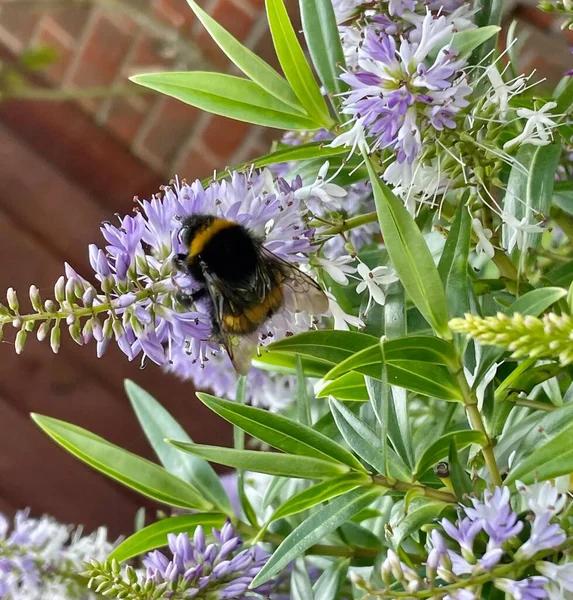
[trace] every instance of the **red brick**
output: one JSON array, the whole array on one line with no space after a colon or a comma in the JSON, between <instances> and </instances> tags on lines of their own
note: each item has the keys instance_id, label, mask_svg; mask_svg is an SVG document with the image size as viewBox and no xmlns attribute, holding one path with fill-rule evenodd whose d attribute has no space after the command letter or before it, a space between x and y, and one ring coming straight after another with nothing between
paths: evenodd
<instances>
[{"instance_id":1,"label":"red brick","mask_svg":"<svg viewBox=\"0 0 573 600\"><path fill-rule=\"evenodd\" d=\"M56 10L53 10L49 13L51 18L70 36L77 41L89 16L90 7L84 6L64 6Z\"/></svg>"},{"instance_id":2,"label":"red brick","mask_svg":"<svg viewBox=\"0 0 573 600\"><path fill-rule=\"evenodd\" d=\"M53 82L61 82L70 64L73 57L73 50L68 43L64 43L62 39L63 36L59 34L57 26L53 28L53 22L49 16L43 19L38 33L36 37L36 44L45 45L56 50L57 56L56 60L48 67L41 71Z\"/></svg>"},{"instance_id":3,"label":"red brick","mask_svg":"<svg viewBox=\"0 0 573 600\"><path fill-rule=\"evenodd\" d=\"M194 147L190 151L187 157L180 161L180 167L177 168L177 174L181 179L185 178L189 183L197 179L203 179L209 177L215 169L220 170L222 165L217 161L216 157L211 157L208 153L202 152L200 148Z\"/></svg>"},{"instance_id":4,"label":"red brick","mask_svg":"<svg viewBox=\"0 0 573 600\"><path fill-rule=\"evenodd\" d=\"M152 9L155 16L167 24L178 29L188 27L196 20L193 12L185 0L153 0Z\"/></svg>"},{"instance_id":5,"label":"red brick","mask_svg":"<svg viewBox=\"0 0 573 600\"><path fill-rule=\"evenodd\" d=\"M163 164L168 165L173 160L178 149L189 137L194 127L196 119L200 113L197 109L171 98L163 98L159 99L162 104L160 115L156 116L154 124L148 132L145 138L141 143L141 149L159 159Z\"/></svg>"},{"instance_id":6,"label":"red brick","mask_svg":"<svg viewBox=\"0 0 573 600\"><path fill-rule=\"evenodd\" d=\"M244 41L248 36L254 24L254 20L253 16L231 0L219 0L212 12L212 17L223 27L236 38L240 41ZM218 47L211 39L209 33L202 28L195 41L204 55L210 60L220 66L228 66L228 61L222 52Z\"/></svg>"},{"instance_id":7,"label":"red brick","mask_svg":"<svg viewBox=\"0 0 573 600\"><path fill-rule=\"evenodd\" d=\"M131 36L126 31L126 19L117 19L101 15L94 23L82 55L76 72L73 78L73 84L80 86L91 86L106 85L113 82L131 42Z\"/></svg>"},{"instance_id":8,"label":"red brick","mask_svg":"<svg viewBox=\"0 0 573 600\"><path fill-rule=\"evenodd\" d=\"M151 35L143 35L138 42L136 48L132 64L129 68L140 66L144 66L147 68L157 67L166 68L170 65L170 61L165 57L162 51L166 41Z\"/></svg>"},{"instance_id":9,"label":"red brick","mask_svg":"<svg viewBox=\"0 0 573 600\"><path fill-rule=\"evenodd\" d=\"M229 159L238 148L251 128L250 124L217 116L213 116L202 135L202 140L209 149L225 160Z\"/></svg>"},{"instance_id":10,"label":"red brick","mask_svg":"<svg viewBox=\"0 0 573 600\"><path fill-rule=\"evenodd\" d=\"M26 47L43 12L37 9L32 11L29 5L25 4L21 5L14 3L9 5L1 6L0 11L0 26L14 37Z\"/></svg>"},{"instance_id":11,"label":"red brick","mask_svg":"<svg viewBox=\"0 0 573 600\"><path fill-rule=\"evenodd\" d=\"M106 126L111 131L121 140L129 145L132 143L139 129L143 123L146 117L146 112L139 107L134 105L134 102L127 98L118 98L115 99L108 115Z\"/></svg>"},{"instance_id":12,"label":"red brick","mask_svg":"<svg viewBox=\"0 0 573 600\"><path fill-rule=\"evenodd\" d=\"M541 29L545 29L550 28L554 21L554 16L538 9L532 6L521 5L516 9L515 14L518 19L525 21Z\"/></svg>"}]
</instances>

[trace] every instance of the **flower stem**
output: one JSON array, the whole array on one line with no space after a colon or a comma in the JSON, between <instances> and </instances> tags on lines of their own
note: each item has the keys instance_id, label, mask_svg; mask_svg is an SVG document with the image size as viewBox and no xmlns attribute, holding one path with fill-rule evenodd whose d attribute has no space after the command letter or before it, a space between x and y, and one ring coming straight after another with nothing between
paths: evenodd
<instances>
[{"instance_id":1,"label":"flower stem","mask_svg":"<svg viewBox=\"0 0 573 600\"><path fill-rule=\"evenodd\" d=\"M412 484L400 481L391 482L385 477L381 475L375 475L371 477L374 484L390 489L403 492L409 492L413 490L417 491L423 496L444 502L454 504L458 502L455 495L419 484Z\"/></svg>"},{"instance_id":2,"label":"flower stem","mask_svg":"<svg viewBox=\"0 0 573 600\"><path fill-rule=\"evenodd\" d=\"M543 411L550 412L556 409L556 406L541 402L524 398L516 398L515 400L511 400L516 406L521 406Z\"/></svg>"},{"instance_id":3,"label":"flower stem","mask_svg":"<svg viewBox=\"0 0 573 600\"><path fill-rule=\"evenodd\" d=\"M376 222L378 218L376 212L373 212L343 220L339 224L318 233L321 236L327 236L336 235L341 233L366 224Z\"/></svg>"},{"instance_id":4,"label":"flower stem","mask_svg":"<svg viewBox=\"0 0 573 600\"><path fill-rule=\"evenodd\" d=\"M486 429L477 405L477 399L474 393L468 384L462 369L456 373L456 378L464 396L464 403L468 419L473 429L482 433L485 437L486 442L482 444L482 453L487 466L491 474L494 485L502 485L502 479L494 455L492 441Z\"/></svg>"}]
</instances>

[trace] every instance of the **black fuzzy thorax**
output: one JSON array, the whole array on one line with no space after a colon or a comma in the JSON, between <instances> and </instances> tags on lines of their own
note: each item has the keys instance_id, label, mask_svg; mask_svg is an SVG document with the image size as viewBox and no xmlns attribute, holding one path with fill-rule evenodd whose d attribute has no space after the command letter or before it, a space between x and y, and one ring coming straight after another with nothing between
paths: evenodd
<instances>
[{"instance_id":1,"label":"black fuzzy thorax","mask_svg":"<svg viewBox=\"0 0 573 600\"><path fill-rule=\"evenodd\" d=\"M231 284L236 284L249 279L255 274L259 263L259 252L258 243L245 227L235 223L231 226L215 232L206 241L198 256L191 258L188 264L189 273L198 281L205 281L203 269L215 275L221 280ZM202 232L207 234L217 218L209 215L192 215L184 220L182 224L182 241L189 248L195 236Z\"/></svg>"}]
</instances>

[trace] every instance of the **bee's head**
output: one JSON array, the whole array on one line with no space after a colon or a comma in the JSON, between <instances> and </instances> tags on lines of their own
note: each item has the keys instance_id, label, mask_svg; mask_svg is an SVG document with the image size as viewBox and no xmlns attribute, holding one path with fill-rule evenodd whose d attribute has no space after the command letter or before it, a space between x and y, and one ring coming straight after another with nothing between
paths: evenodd
<instances>
[{"instance_id":1,"label":"bee's head","mask_svg":"<svg viewBox=\"0 0 573 600\"><path fill-rule=\"evenodd\" d=\"M211 215L201 214L194 214L187 217L182 220L181 228L179 232L179 238L186 248L190 246L192 241L198 232L205 229L212 223L215 217Z\"/></svg>"}]
</instances>

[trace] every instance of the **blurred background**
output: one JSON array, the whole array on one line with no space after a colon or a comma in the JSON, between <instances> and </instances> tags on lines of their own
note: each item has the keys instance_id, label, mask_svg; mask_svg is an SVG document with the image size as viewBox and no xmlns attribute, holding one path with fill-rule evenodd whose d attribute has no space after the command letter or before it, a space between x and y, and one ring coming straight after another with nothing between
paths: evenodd
<instances>
[{"instance_id":1,"label":"blurred background","mask_svg":"<svg viewBox=\"0 0 573 600\"><path fill-rule=\"evenodd\" d=\"M265 153L278 133L202 113L191 107L143 90L126 80L132 73L166 70L204 70L233 71L193 16L185 0L0 0L0 288L16 287L23 302L32 283L47 297L67 261L81 273L90 273L86 245L101 242L99 222L132 211L134 195L147 198L175 175L192 180ZM10 515L17 509L30 506L34 515L49 513L64 522L84 524L89 531L101 524L108 525L113 535L132 532L135 513L140 506L155 508L152 503L105 478L67 454L36 429L29 417L30 412L42 413L80 425L135 453L153 458L124 393L123 380L128 377L150 392L179 419L196 443L231 445L231 429L196 400L192 386L164 373L152 364L142 370L112 346L101 360L96 359L94 346L79 347L64 336L59 356L53 356L46 342L39 344L31 335L23 355L16 357L10 335L0 346L0 512ZM573 65L569 47L573 42L573 32L562 33L553 18L534 9L534 3L507 2L506 25L516 18L527 39L522 50L522 70L538 69L538 77L555 83ZM205 0L198 2L229 31L268 62L276 63L264 14L264 0ZM286 2L296 15L296 0Z\"/></svg>"}]
</instances>

